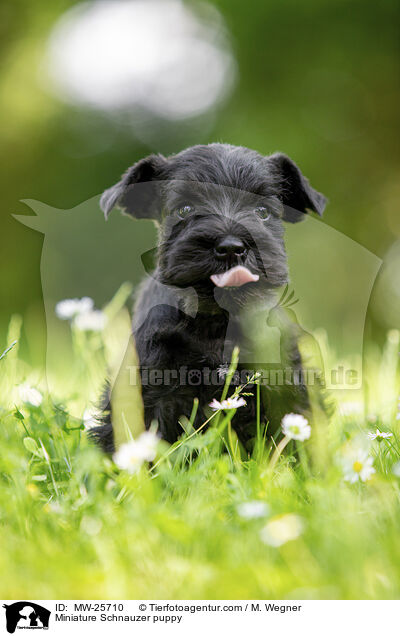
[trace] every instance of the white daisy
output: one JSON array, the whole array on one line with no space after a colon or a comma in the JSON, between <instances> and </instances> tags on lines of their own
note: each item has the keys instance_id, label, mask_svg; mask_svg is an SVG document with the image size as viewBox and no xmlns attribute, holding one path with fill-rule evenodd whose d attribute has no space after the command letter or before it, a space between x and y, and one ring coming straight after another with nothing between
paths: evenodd
<instances>
[{"instance_id":1,"label":"white daisy","mask_svg":"<svg viewBox=\"0 0 400 636\"><path fill-rule=\"evenodd\" d=\"M94 301L88 297L84 297L80 299L76 298L72 299L66 299L61 301L57 303L55 310L58 317L63 320L69 320L82 313L88 312L92 310L94 305Z\"/></svg>"},{"instance_id":2,"label":"white daisy","mask_svg":"<svg viewBox=\"0 0 400 636\"><path fill-rule=\"evenodd\" d=\"M260 536L263 542L273 547L279 547L289 541L297 539L301 534L303 530L303 521L298 515L291 513L274 517L261 529Z\"/></svg>"},{"instance_id":3,"label":"white daisy","mask_svg":"<svg viewBox=\"0 0 400 636\"><path fill-rule=\"evenodd\" d=\"M392 437L392 433L382 432L377 428L376 433L370 432L368 432L368 435L369 439L374 440L382 441L383 439L387 439L391 437Z\"/></svg>"},{"instance_id":4,"label":"white daisy","mask_svg":"<svg viewBox=\"0 0 400 636\"><path fill-rule=\"evenodd\" d=\"M145 461L153 461L156 455L157 447L160 439L152 431L145 431L136 439L124 444L114 453L113 458L116 465L121 469L126 470L132 474L137 472Z\"/></svg>"},{"instance_id":5,"label":"white daisy","mask_svg":"<svg viewBox=\"0 0 400 636\"><path fill-rule=\"evenodd\" d=\"M290 413L284 416L282 420L282 430L285 436L295 440L304 441L310 438L311 432L311 428L306 418L299 414Z\"/></svg>"},{"instance_id":6,"label":"white daisy","mask_svg":"<svg viewBox=\"0 0 400 636\"><path fill-rule=\"evenodd\" d=\"M345 481L352 483L359 481L366 482L375 472L373 465L373 458L369 456L366 450L361 450L354 451L347 456L343 457L342 462L344 477Z\"/></svg>"},{"instance_id":7,"label":"white daisy","mask_svg":"<svg viewBox=\"0 0 400 636\"><path fill-rule=\"evenodd\" d=\"M102 331L106 324L107 320L106 316L103 311L97 310L91 310L86 312L77 314L73 321L74 326L81 331Z\"/></svg>"},{"instance_id":8,"label":"white daisy","mask_svg":"<svg viewBox=\"0 0 400 636\"><path fill-rule=\"evenodd\" d=\"M144 461L153 461L156 455L157 449L160 439L154 432L150 431L145 431L140 435L136 441L136 452L141 456Z\"/></svg>"},{"instance_id":9,"label":"white daisy","mask_svg":"<svg viewBox=\"0 0 400 636\"><path fill-rule=\"evenodd\" d=\"M24 403L29 404L35 407L39 407L43 401L43 397L41 393L36 389L32 387L27 384L23 384L18 387L19 395L21 399Z\"/></svg>"},{"instance_id":10,"label":"white daisy","mask_svg":"<svg viewBox=\"0 0 400 636\"><path fill-rule=\"evenodd\" d=\"M265 502L261 501L254 500L241 503L237 507L237 511L239 515L243 518L248 520L253 519L264 517L268 514L269 510L268 506Z\"/></svg>"},{"instance_id":11,"label":"white daisy","mask_svg":"<svg viewBox=\"0 0 400 636\"><path fill-rule=\"evenodd\" d=\"M214 398L209 405L213 410L226 410L235 409L240 407L246 405L246 401L241 397L230 397L220 402Z\"/></svg>"}]
</instances>

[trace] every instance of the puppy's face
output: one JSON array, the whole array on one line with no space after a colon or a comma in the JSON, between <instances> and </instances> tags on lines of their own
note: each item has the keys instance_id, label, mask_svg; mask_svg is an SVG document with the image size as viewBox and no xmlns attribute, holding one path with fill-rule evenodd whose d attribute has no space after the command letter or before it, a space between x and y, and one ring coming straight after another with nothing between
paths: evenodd
<instances>
[{"instance_id":1,"label":"puppy's face","mask_svg":"<svg viewBox=\"0 0 400 636\"><path fill-rule=\"evenodd\" d=\"M221 144L212 144L208 146L195 146L169 158L154 155L139 162L129 169L120 182L105 192L100 203L106 215L117 205L127 213L140 218L151 218L160 224L156 277L163 283L181 288L194 287L201 299L227 299L239 304L247 303L250 297L263 296L267 289L283 285L287 280L287 262L283 237L284 221L296 222L304 218L307 208L321 214L325 206L325 198L311 187L293 162L284 155L278 154L266 158L248 149Z\"/></svg>"},{"instance_id":2,"label":"puppy's face","mask_svg":"<svg viewBox=\"0 0 400 636\"><path fill-rule=\"evenodd\" d=\"M267 287L278 287L287 281L287 266L283 238L282 209L277 198L270 192L265 191L263 195L240 190L235 187L206 182L194 182L180 177L164 187L164 220L161 227L158 254L158 277L163 283L179 287L194 287L201 298L215 297L220 300L229 298L241 303L248 299L249 295L259 294Z\"/></svg>"}]
</instances>

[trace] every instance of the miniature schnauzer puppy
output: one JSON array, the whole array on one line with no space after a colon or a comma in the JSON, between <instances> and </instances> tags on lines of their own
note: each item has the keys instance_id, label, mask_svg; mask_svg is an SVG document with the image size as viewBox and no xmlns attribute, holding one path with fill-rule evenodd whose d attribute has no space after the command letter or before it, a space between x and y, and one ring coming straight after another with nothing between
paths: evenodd
<instances>
[{"instance_id":1,"label":"miniature schnauzer puppy","mask_svg":"<svg viewBox=\"0 0 400 636\"><path fill-rule=\"evenodd\" d=\"M154 270L141 286L134 311L133 334L142 372L146 370L168 371L173 380L166 383L141 383L146 427L156 420L161 437L172 443L184 432L179 422L180 415L190 415L195 397L199 402L194 427L207 420L208 406L213 399L221 397L221 382L210 382L209 378L223 375L236 345L240 351L238 370L253 360L253 369L262 367L265 361L257 360L259 343L247 333L243 318L244 312L261 306L289 280L284 240L284 222L296 223L304 218L308 209L322 215L326 202L325 197L312 188L295 163L284 154L278 153L266 157L250 149L224 144L215 143L191 147L173 156L151 155L132 166L117 184L104 192L100 202L106 218L115 206L134 218L151 219L157 223L159 231ZM303 382L291 384L286 381L280 386L265 386L262 400L262 416L273 434L286 412L306 412L308 405L307 389ZM247 405L239 409L232 423L241 442L247 446L254 435L255 419L255 399L249 399ZM103 423L92 431L92 436L107 453L114 450L111 403L108 398ZM281 364L299 370L302 363L295 336L288 331L286 346L281 346ZM188 369L204 381L188 382L181 369Z\"/></svg>"}]
</instances>

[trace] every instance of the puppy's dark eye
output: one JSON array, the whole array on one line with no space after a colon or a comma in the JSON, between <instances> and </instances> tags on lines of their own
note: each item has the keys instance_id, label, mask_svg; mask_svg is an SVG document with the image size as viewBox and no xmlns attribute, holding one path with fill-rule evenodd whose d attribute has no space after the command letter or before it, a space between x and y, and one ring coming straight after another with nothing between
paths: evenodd
<instances>
[{"instance_id":1,"label":"puppy's dark eye","mask_svg":"<svg viewBox=\"0 0 400 636\"><path fill-rule=\"evenodd\" d=\"M267 208L263 206L259 206L255 210L260 217L265 221L266 221L270 218L271 214L267 209Z\"/></svg>"},{"instance_id":2,"label":"puppy's dark eye","mask_svg":"<svg viewBox=\"0 0 400 636\"><path fill-rule=\"evenodd\" d=\"M184 218L186 218L193 210L192 206L186 205L176 211L177 216L183 219Z\"/></svg>"}]
</instances>

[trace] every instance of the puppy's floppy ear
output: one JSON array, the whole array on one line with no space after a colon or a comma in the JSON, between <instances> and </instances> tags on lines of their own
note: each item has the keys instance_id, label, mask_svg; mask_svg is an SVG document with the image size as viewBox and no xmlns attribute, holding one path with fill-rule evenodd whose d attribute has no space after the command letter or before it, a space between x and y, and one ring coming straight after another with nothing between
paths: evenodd
<instances>
[{"instance_id":1,"label":"puppy's floppy ear","mask_svg":"<svg viewBox=\"0 0 400 636\"><path fill-rule=\"evenodd\" d=\"M160 215L160 206L159 185L158 181L162 178L161 174L162 170L168 160L161 155L150 155L130 167L119 182L104 192L100 200L100 206L104 214L106 219L114 207L118 207L125 213L138 218L147 218L157 220Z\"/></svg>"},{"instance_id":2,"label":"puppy's floppy ear","mask_svg":"<svg viewBox=\"0 0 400 636\"><path fill-rule=\"evenodd\" d=\"M297 165L287 156L281 153L276 153L267 158L271 164L279 182L280 197L284 206L283 219L290 222L296 222L303 219L307 209L317 212L321 217L327 202L327 200L324 195L312 188L308 181L301 172Z\"/></svg>"}]
</instances>

